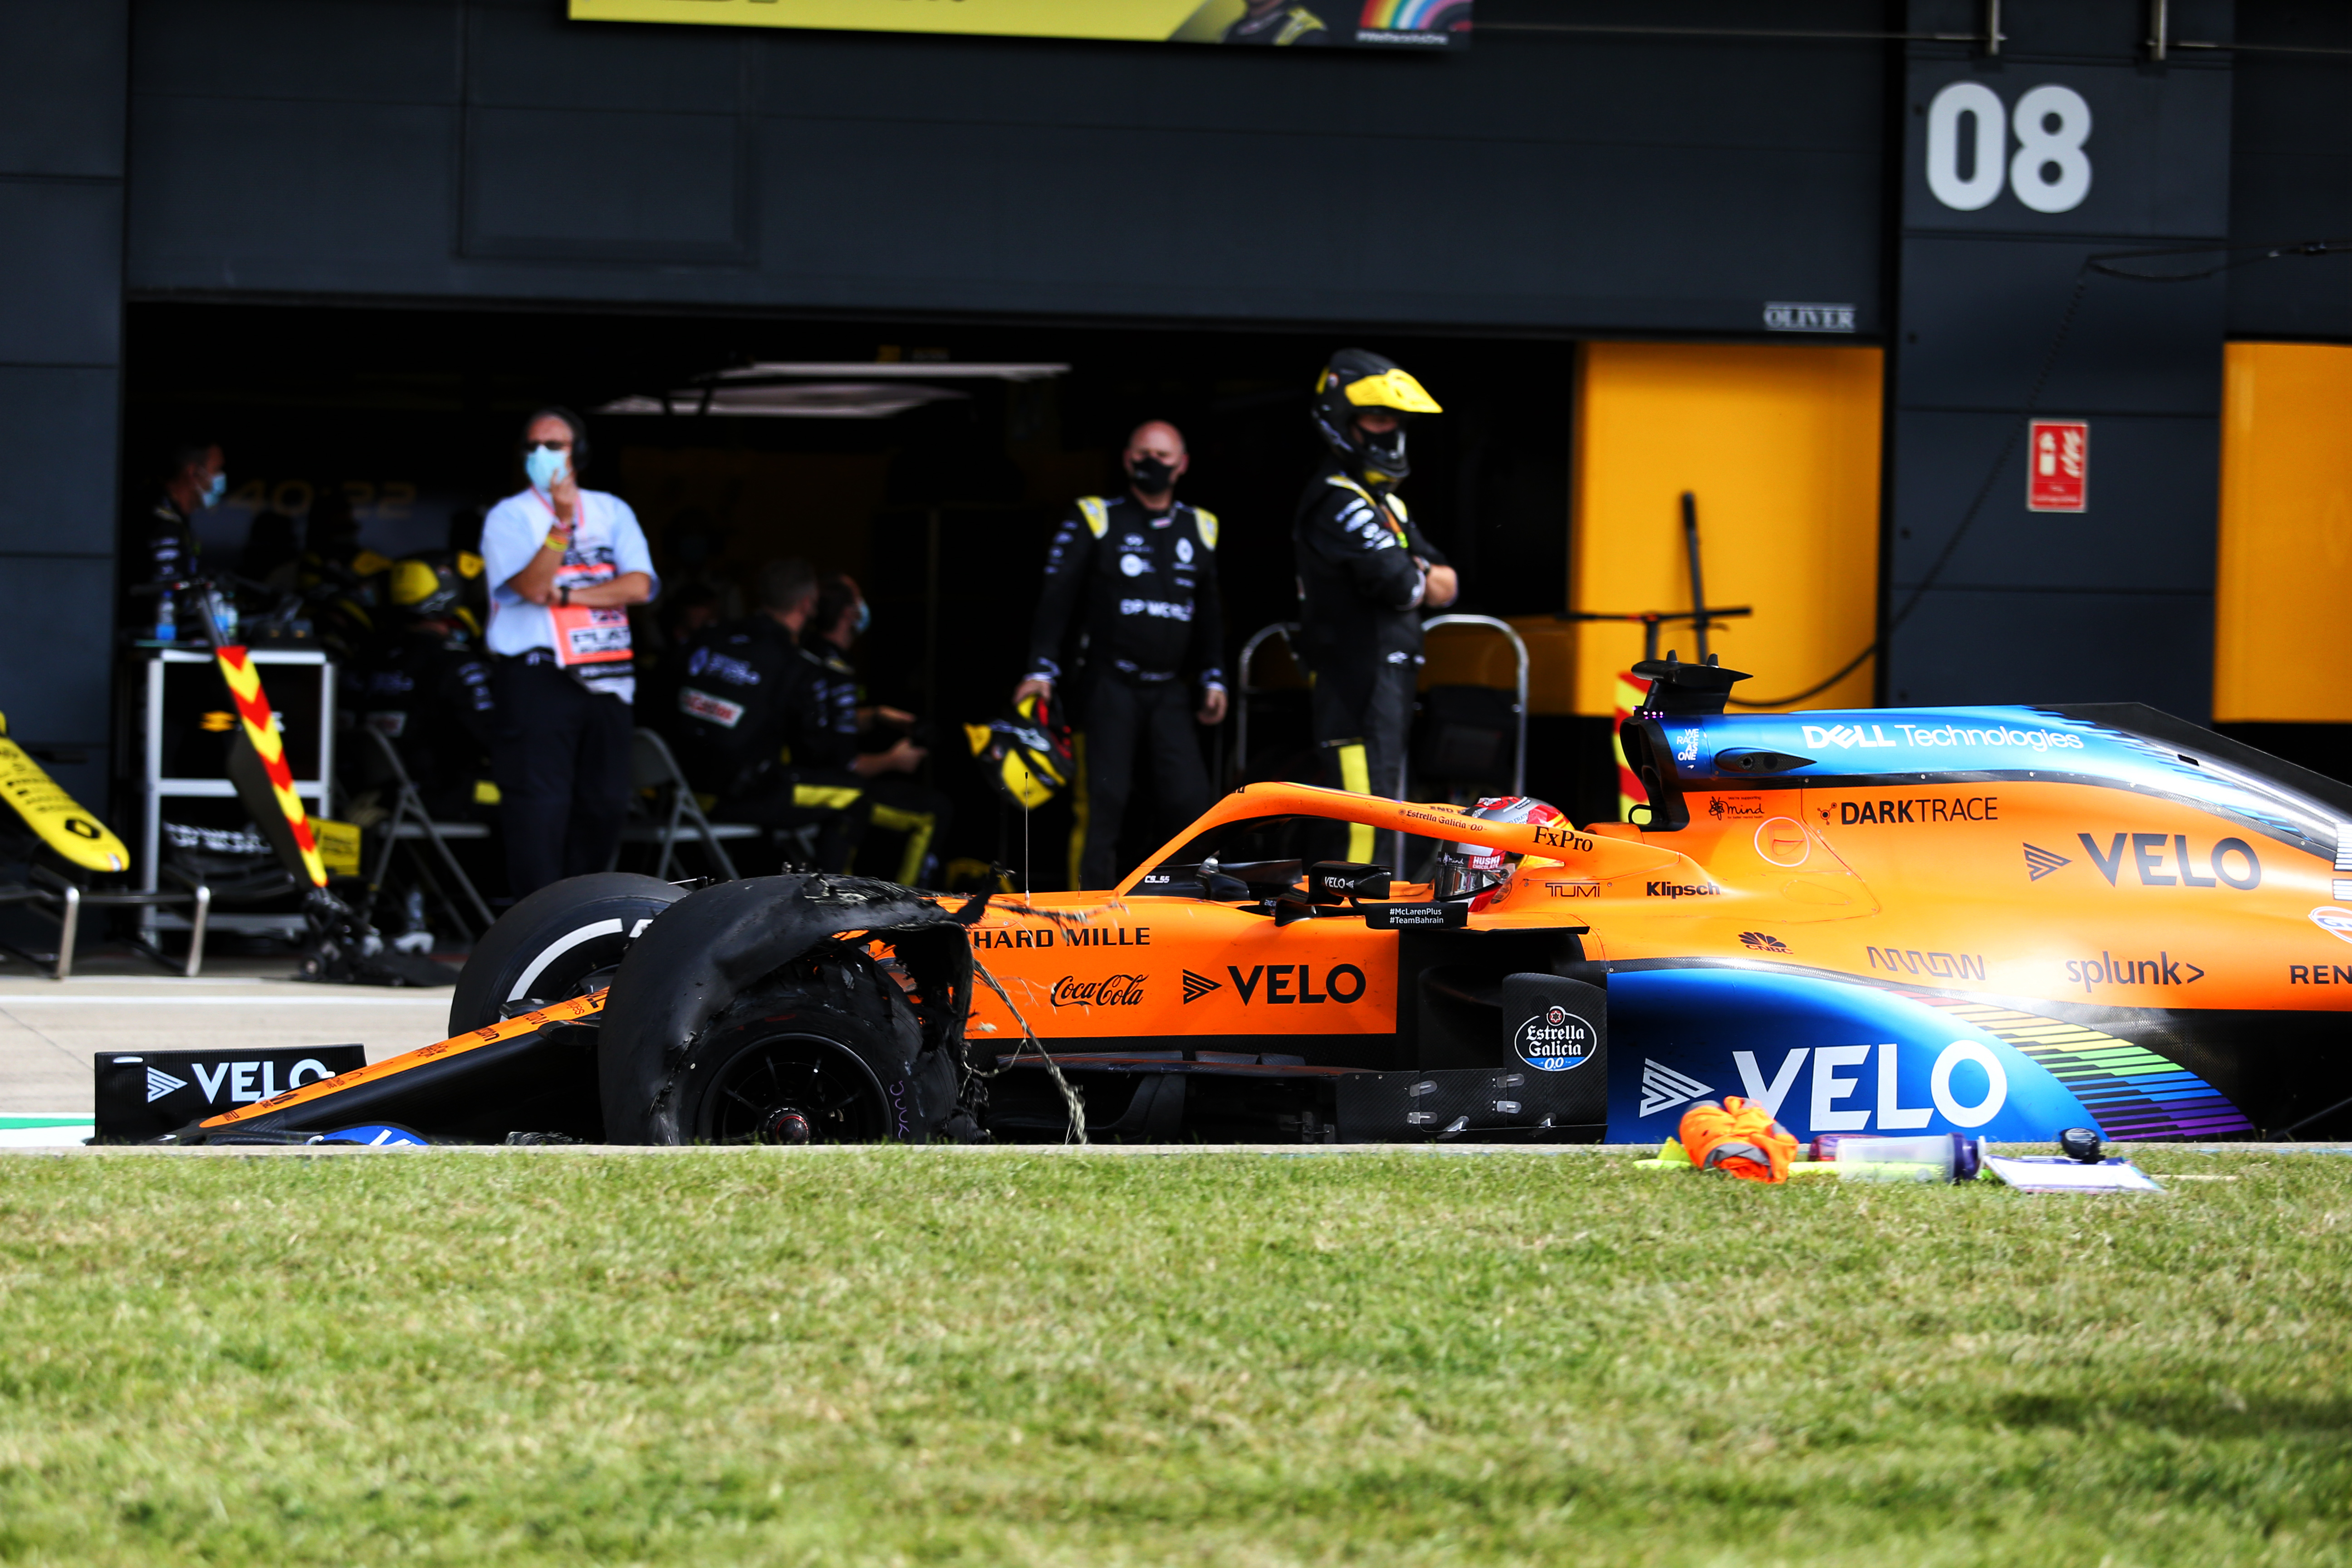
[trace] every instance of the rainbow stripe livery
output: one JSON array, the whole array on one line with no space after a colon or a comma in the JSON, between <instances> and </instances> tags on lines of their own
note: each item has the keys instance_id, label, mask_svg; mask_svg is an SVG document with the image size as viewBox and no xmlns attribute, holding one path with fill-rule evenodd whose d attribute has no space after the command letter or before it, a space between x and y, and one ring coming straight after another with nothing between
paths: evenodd
<instances>
[{"instance_id":1,"label":"rainbow stripe livery","mask_svg":"<svg viewBox=\"0 0 2352 1568\"><path fill-rule=\"evenodd\" d=\"M1367 0L1360 19L1360 26L1365 28L1387 31L1437 31L1444 12L1455 7L1456 0Z\"/></svg>"}]
</instances>

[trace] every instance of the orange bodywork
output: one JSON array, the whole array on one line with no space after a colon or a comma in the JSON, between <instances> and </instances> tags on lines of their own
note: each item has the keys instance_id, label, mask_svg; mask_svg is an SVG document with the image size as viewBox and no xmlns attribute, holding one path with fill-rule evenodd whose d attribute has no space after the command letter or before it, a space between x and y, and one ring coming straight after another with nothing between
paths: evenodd
<instances>
[{"instance_id":1,"label":"orange bodywork","mask_svg":"<svg viewBox=\"0 0 2352 1568\"><path fill-rule=\"evenodd\" d=\"M1280 1136L1412 1136L1418 1126L1601 1135L1595 1086L1605 1083L1608 1136L1654 1142L1689 1105L1738 1093L1801 1137L1874 1131L2041 1139L2067 1125L2095 1125L2106 1137L2229 1137L2312 1123L2352 1106L2344 1014L2352 1010L2352 792L2146 710L1950 710L1747 717L1643 710L1622 730L1655 812L1652 826L1491 822L1464 810L1273 782L1236 789L1109 891L999 897L967 913L973 960L994 984L974 985L964 1027L975 1070L1007 1068L1034 1039L1072 1075L1090 1074L1119 1136L1184 1137L1204 1113ZM1300 819L1370 826L1381 835L1472 845L1517 858L1507 884L1473 904L1399 881L1367 898L1360 868L1220 859L1228 846L1288 839ZM391 1074L599 1009L602 993L365 1069ZM1057 1137L1063 1108L1033 1086L999 1080L992 1126ZM217 1127L333 1093L347 1076L207 1123Z\"/></svg>"},{"instance_id":2,"label":"orange bodywork","mask_svg":"<svg viewBox=\"0 0 2352 1568\"><path fill-rule=\"evenodd\" d=\"M2307 913L2331 900L2333 861L2259 838L2189 804L2076 783L2008 781L1975 785L1929 784L1691 794L1689 826L1666 834L1611 823L1578 830L1479 822L1447 805L1402 804L1296 784L1255 784L1232 793L1146 867L1221 824L1270 816L1318 816L1507 849L1526 857L1507 892L1466 920L1469 930L1581 929L1586 956L1612 963L1710 955L1790 963L1863 977L2055 1001L2153 1006L2180 1005L2189 986L2199 1007L2352 1009L2352 985L2309 983L2311 968L2352 963L2352 952ZM1397 934L1343 919L1279 928L1246 907L1135 893L1141 868L1113 891L997 900L975 928L975 955L1003 983L1038 1038L1387 1031L1395 1027ZM983 992L974 1012L978 1035L1020 1033L995 997ZM1363 974L1362 994L1333 1002L1323 977L1346 965ZM1427 889L1399 886L1400 902Z\"/></svg>"}]
</instances>

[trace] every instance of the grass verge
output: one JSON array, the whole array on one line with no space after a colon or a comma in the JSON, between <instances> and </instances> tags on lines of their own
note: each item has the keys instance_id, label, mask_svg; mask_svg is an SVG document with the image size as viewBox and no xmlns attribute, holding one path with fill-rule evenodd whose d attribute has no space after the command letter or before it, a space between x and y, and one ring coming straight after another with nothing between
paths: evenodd
<instances>
[{"instance_id":1,"label":"grass verge","mask_svg":"<svg viewBox=\"0 0 2352 1568\"><path fill-rule=\"evenodd\" d=\"M616 1158L443 1154L315 1160L0 1159L0 1559L12 1563L696 1562L1806 1563L2244 1563L2352 1562L2352 1158L2149 1152L2149 1169L2194 1176L2158 1199L2035 1197L1998 1188L1761 1187L1583 1156L1111 1157L877 1150Z\"/></svg>"}]
</instances>

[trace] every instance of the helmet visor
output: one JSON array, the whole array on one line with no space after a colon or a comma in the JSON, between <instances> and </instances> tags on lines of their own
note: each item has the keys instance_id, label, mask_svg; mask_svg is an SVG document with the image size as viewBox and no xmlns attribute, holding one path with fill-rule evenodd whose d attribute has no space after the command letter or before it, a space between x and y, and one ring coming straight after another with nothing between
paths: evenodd
<instances>
[{"instance_id":1,"label":"helmet visor","mask_svg":"<svg viewBox=\"0 0 2352 1568\"><path fill-rule=\"evenodd\" d=\"M1507 883L1514 868L1512 857L1477 855L1450 849L1438 855L1433 868L1433 896L1439 900L1471 899L1494 891Z\"/></svg>"}]
</instances>

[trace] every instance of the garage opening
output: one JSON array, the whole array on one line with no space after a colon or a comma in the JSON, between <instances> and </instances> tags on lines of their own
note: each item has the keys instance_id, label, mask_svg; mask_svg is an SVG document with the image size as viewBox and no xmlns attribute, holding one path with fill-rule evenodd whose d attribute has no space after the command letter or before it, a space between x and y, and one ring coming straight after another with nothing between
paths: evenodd
<instances>
[{"instance_id":1,"label":"garage opening","mask_svg":"<svg viewBox=\"0 0 2352 1568\"><path fill-rule=\"evenodd\" d=\"M1020 862L1021 826L971 765L961 726L1000 713L1022 674L1046 538L1076 496L1115 491L1127 432L1145 418L1171 419L1186 434L1194 460L1179 493L1219 514L1227 664L1255 631L1296 616L1290 529L1297 495L1322 454L1306 416L1312 377L1334 348L1366 346L1406 363L1446 409L1414 426L1409 497L1417 521L1461 570L1463 613L1540 617L1567 605L1577 351L1573 343L1339 331L1174 331L1069 323L985 324L873 319L814 321L501 309L457 310L148 301L130 308L122 560L133 560L163 453L193 438L219 443L230 475L226 499L197 521L208 563L235 569L249 544L317 530L347 507L362 545L389 558L446 548L470 515L521 488L516 435L530 410L555 402L588 414L594 446L583 482L622 495L642 520L667 594L701 584L733 615L759 563L791 554L858 579L875 616L853 656L874 700L922 714L929 728L929 781L956 802L940 866ZM1529 785L1582 819L1616 814L1605 716L1572 717L1564 696L1530 721ZM794 416L702 410L697 377L759 363L842 368L805 377ZM1029 823L1029 877L1039 889L1066 885L1068 803L1059 799ZM1297 768L1310 760L1274 700L1251 737L1252 772ZM1139 860L1172 829L1143 798L1120 845L1123 864ZM1237 778L1231 721L1201 737L1223 783ZM124 747L117 800L128 806L134 747Z\"/></svg>"}]
</instances>

